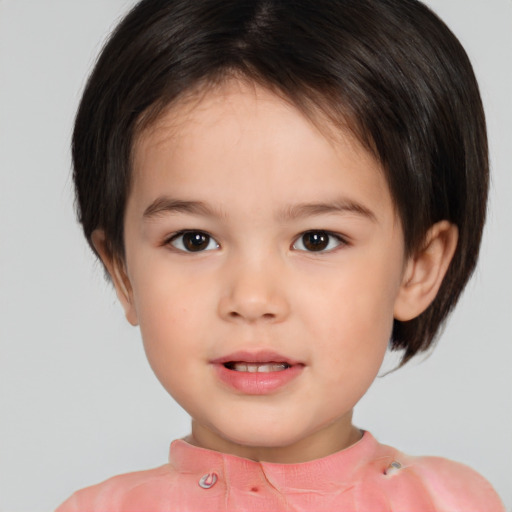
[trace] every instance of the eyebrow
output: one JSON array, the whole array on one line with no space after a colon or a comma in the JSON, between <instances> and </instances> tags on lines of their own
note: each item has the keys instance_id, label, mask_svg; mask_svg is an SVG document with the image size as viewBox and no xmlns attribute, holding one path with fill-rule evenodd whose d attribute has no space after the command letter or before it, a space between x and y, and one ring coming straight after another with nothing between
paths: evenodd
<instances>
[{"instance_id":1,"label":"eyebrow","mask_svg":"<svg viewBox=\"0 0 512 512\"><path fill-rule=\"evenodd\" d=\"M327 214L336 214L353 213L367 218L373 222L377 222L377 218L373 211L361 204L345 198L340 198L330 202L308 203L303 203L286 207L278 214L278 219L282 221L290 220L294 220L305 217ZM174 199L166 196L162 196L153 201L145 210L143 214L143 219L151 219L165 214L182 213L197 215L217 217L225 217L225 213L215 209L203 202Z\"/></svg>"},{"instance_id":2,"label":"eyebrow","mask_svg":"<svg viewBox=\"0 0 512 512\"><path fill-rule=\"evenodd\" d=\"M224 216L221 212L214 209L205 203L200 201L190 201L174 199L166 196L162 196L153 201L145 210L143 214L143 219L150 219L169 213L184 213L197 215L222 217Z\"/></svg>"},{"instance_id":3,"label":"eyebrow","mask_svg":"<svg viewBox=\"0 0 512 512\"><path fill-rule=\"evenodd\" d=\"M345 198L339 198L329 202L311 203L304 203L291 206L282 211L279 217L282 220L293 220L304 217L328 214L336 214L353 213L367 218L373 222L377 222L377 217L374 212L367 207L355 201Z\"/></svg>"}]
</instances>

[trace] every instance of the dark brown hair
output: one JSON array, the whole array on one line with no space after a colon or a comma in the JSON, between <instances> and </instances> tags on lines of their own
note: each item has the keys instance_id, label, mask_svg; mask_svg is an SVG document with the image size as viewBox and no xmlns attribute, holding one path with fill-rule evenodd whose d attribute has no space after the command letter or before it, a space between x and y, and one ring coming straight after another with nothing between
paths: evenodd
<instances>
[{"instance_id":1,"label":"dark brown hair","mask_svg":"<svg viewBox=\"0 0 512 512\"><path fill-rule=\"evenodd\" d=\"M76 119L72 145L78 216L89 244L93 230L103 228L110 253L117 258L124 259L123 222L126 201L130 190L132 146L141 130L157 119L164 109L192 90L238 76L266 87L286 97L306 113L316 110L339 125L347 126L381 163L403 227L407 254L419 248L432 224L445 218L460 229L457 250L436 299L422 315L408 322L394 322L391 347L404 350L403 362L430 346L444 319L455 305L476 264L485 217L488 185L488 161L485 122L478 86L468 57L455 36L433 12L416 0L144 0L138 3L117 27L101 53L86 86Z\"/></svg>"}]
</instances>

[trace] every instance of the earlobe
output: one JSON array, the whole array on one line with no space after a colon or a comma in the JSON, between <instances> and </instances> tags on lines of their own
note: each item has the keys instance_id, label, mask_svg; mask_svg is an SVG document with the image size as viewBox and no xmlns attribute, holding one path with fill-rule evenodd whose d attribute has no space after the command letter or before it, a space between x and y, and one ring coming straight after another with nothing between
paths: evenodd
<instances>
[{"instance_id":1,"label":"earlobe","mask_svg":"<svg viewBox=\"0 0 512 512\"><path fill-rule=\"evenodd\" d=\"M134 326L138 325L138 320L136 310L134 305L132 288L125 269L124 263L112 255L111 251L107 248L104 230L98 229L92 233L91 239L95 249L102 261L107 271L111 278L115 288L117 296L124 310L126 318L130 324Z\"/></svg>"},{"instance_id":2,"label":"earlobe","mask_svg":"<svg viewBox=\"0 0 512 512\"><path fill-rule=\"evenodd\" d=\"M432 226L427 233L423 247L408 259L405 269L401 285L395 304L394 313L395 319L401 321L411 320L425 311L435 298L446 274L456 249L458 238L458 230L455 225L447 221L440 221Z\"/></svg>"}]
</instances>

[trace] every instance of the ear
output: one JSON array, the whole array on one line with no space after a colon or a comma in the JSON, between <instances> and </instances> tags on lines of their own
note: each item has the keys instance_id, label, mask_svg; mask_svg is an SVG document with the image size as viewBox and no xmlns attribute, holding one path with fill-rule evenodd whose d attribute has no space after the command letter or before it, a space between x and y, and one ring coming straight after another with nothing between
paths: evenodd
<instances>
[{"instance_id":1,"label":"ear","mask_svg":"<svg viewBox=\"0 0 512 512\"><path fill-rule=\"evenodd\" d=\"M458 238L458 230L456 226L447 221L440 221L432 226L427 233L423 247L408 259L400 288L395 304L394 313L394 319L401 321L411 320L425 311L435 298L442 283L456 249Z\"/></svg>"},{"instance_id":2,"label":"ear","mask_svg":"<svg viewBox=\"0 0 512 512\"><path fill-rule=\"evenodd\" d=\"M138 320L136 310L134 305L132 288L125 269L125 264L118 258L113 256L107 245L104 230L98 229L92 233L91 239L94 247L101 259L107 271L111 278L115 288L117 296L124 310L126 318L130 324L134 326L138 325Z\"/></svg>"}]
</instances>

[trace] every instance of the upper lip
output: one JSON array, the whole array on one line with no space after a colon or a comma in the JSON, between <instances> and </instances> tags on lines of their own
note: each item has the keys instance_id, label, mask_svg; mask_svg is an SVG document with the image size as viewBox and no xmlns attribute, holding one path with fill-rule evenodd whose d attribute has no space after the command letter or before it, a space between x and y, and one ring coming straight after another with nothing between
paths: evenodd
<instances>
[{"instance_id":1,"label":"upper lip","mask_svg":"<svg viewBox=\"0 0 512 512\"><path fill-rule=\"evenodd\" d=\"M259 363L286 363L291 366L301 364L300 361L293 360L276 352L268 350L262 350L254 352L244 351L238 351L216 359L211 361L212 364L225 364L231 362L238 362L258 364Z\"/></svg>"}]
</instances>

